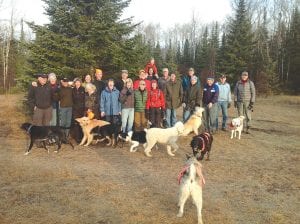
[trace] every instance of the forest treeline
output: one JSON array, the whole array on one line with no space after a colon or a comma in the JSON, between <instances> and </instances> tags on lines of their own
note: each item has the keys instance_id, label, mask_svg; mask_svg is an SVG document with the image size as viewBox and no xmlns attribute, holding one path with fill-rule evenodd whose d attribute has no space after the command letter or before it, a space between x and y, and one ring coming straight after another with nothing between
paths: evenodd
<instances>
[{"instance_id":1,"label":"forest treeline","mask_svg":"<svg viewBox=\"0 0 300 224\"><path fill-rule=\"evenodd\" d=\"M154 57L160 72L163 67L183 75L189 67L193 67L203 80L208 75L216 75L223 73L228 75L229 82L236 80L242 71L247 70L255 83L259 94L283 93L300 94L300 23L299 0L232 0L233 14L221 23L215 22L208 24L201 23L201 15L197 16L191 12L191 21L186 24L175 24L172 28L162 29L159 24L132 23L132 18L124 19L123 11L131 2L127 0L84 0L80 1L68 0L42 0L46 3L45 12L49 19L49 23L44 25L37 25L32 22L20 20L16 22L13 10L9 21L1 21L0 26L0 86L1 92L9 92L27 86L35 73L47 73L54 72L60 77L81 77L88 73L93 74L95 68L102 68L106 77L115 76L123 69L127 69L132 77L142 69L150 57ZM33 35L27 36L23 26L29 26ZM20 32L16 33L17 24L21 27Z\"/></svg>"}]
</instances>

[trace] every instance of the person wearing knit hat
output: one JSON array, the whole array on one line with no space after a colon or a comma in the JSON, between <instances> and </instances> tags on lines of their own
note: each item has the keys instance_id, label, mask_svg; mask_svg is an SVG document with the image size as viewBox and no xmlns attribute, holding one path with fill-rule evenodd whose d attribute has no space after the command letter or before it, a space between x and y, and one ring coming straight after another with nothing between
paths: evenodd
<instances>
[{"instance_id":1,"label":"person wearing knit hat","mask_svg":"<svg viewBox=\"0 0 300 224\"><path fill-rule=\"evenodd\" d=\"M196 76L192 76L190 80L190 86L186 91L183 98L183 104L182 102L183 110L183 120L185 123L194 112L196 107L200 107L201 101L201 93L200 89L197 85L198 78Z\"/></svg>"},{"instance_id":2,"label":"person wearing knit hat","mask_svg":"<svg viewBox=\"0 0 300 224\"><path fill-rule=\"evenodd\" d=\"M162 91L158 88L158 84L156 79L155 81L154 78L151 82L151 89L148 93L148 96L146 104L146 109L145 113L146 117L150 122L151 123L151 127L155 127L160 128L161 126L161 120L164 116L165 112L165 104L164 95Z\"/></svg>"},{"instance_id":3,"label":"person wearing knit hat","mask_svg":"<svg viewBox=\"0 0 300 224\"><path fill-rule=\"evenodd\" d=\"M208 76L207 79L205 86L204 84L202 102L205 110L204 113L204 122L205 130L212 134L215 132L216 125L215 125L217 114L217 104L219 92L219 88L218 87L214 82L214 77L212 76Z\"/></svg>"}]
</instances>

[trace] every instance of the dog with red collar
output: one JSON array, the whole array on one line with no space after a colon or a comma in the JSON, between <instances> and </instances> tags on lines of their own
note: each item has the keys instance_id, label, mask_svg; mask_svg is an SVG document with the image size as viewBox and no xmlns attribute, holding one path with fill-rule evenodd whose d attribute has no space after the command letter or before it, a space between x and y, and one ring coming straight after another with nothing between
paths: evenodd
<instances>
[{"instance_id":1,"label":"dog with red collar","mask_svg":"<svg viewBox=\"0 0 300 224\"><path fill-rule=\"evenodd\" d=\"M209 160L210 153L213 141L213 137L210 133L206 132L204 132L196 136L194 136L190 144L192 148L193 152L193 154L196 158L198 161L203 160L203 159L206 153L207 155L207 159L205 160Z\"/></svg>"},{"instance_id":2,"label":"dog with red collar","mask_svg":"<svg viewBox=\"0 0 300 224\"><path fill-rule=\"evenodd\" d=\"M243 116L239 116L241 117L233 118L232 120L229 126L229 127L231 130L231 138L232 140L234 136L235 138L237 133L238 133L238 139L242 138L241 137L241 135L243 128L243 124L245 117Z\"/></svg>"}]
</instances>

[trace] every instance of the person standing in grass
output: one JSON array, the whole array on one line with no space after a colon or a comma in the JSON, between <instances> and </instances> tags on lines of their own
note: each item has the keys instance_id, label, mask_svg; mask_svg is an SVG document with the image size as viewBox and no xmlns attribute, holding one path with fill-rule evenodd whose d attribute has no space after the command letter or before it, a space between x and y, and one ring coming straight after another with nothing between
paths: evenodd
<instances>
[{"instance_id":1,"label":"person standing in grass","mask_svg":"<svg viewBox=\"0 0 300 224\"><path fill-rule=\"evenodd\" d=\"M122 110L121 116L122 120L122 132L125 133L132 131L133 124L134 118L134 98L133 83L131 79L129 78L128 78L125 84L125 85L120 93L120 99Z\"/></svg>"},{"instance_id":2,"label":"person standing in grass","mask_svg":"<svg viewBox=\"0 0 300 224\"><path fill-rule=\"evenodd\" d=\"M145 127L146 129L147 127L147 120L145 116L145 110L148 94L147 90L146 89L146 83L144 80L140 80L138 89L134 91L134 127L135 131L143 131Z\"/></svg>"}]
</instances>

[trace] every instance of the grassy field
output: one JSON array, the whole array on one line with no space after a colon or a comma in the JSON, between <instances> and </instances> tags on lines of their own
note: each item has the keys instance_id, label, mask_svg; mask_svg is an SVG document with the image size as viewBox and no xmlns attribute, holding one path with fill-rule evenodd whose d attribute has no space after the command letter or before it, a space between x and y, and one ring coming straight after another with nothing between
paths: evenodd
<instances>
[{"instance_id":1,"label":"grassy field","mask_svg":"<svg viewBox=\"0 0 300 224\"><path fill-rule=\"evenodd\" d=\"M74 151L69 145L63 145L62 150L57 154L36 148L27 156L23 156L28 143L28 136L19 129L20 124L26 121L20 105L22 95L0 95L0 143L0 224L54 223L137 224L157 223L176 224L196 223L196 209L190 199L186 205L184 218L177 218L177 198L178 186L176 178L184 163L186 153L192 153L189 145L192 135L179 138L180 149L173 158L168 156L163 145L159 150L153 149L153 158L146 158L141 147L136 153L130 153L128 146L113 149L98 145L87 147L76 146ZM282 96L258 98L253 115L253 128L250 135L242 134L241 140L230 140L230 132L220 132L215 135L210 161L203 161L206 184L203 191L203 219L205 224L233 224L238 223L287 224L300 222L300 180L299 176L300 170L300 97ZM230 108L230 116L236 116L235 108Z\"/></svg>"}]
</instances>

